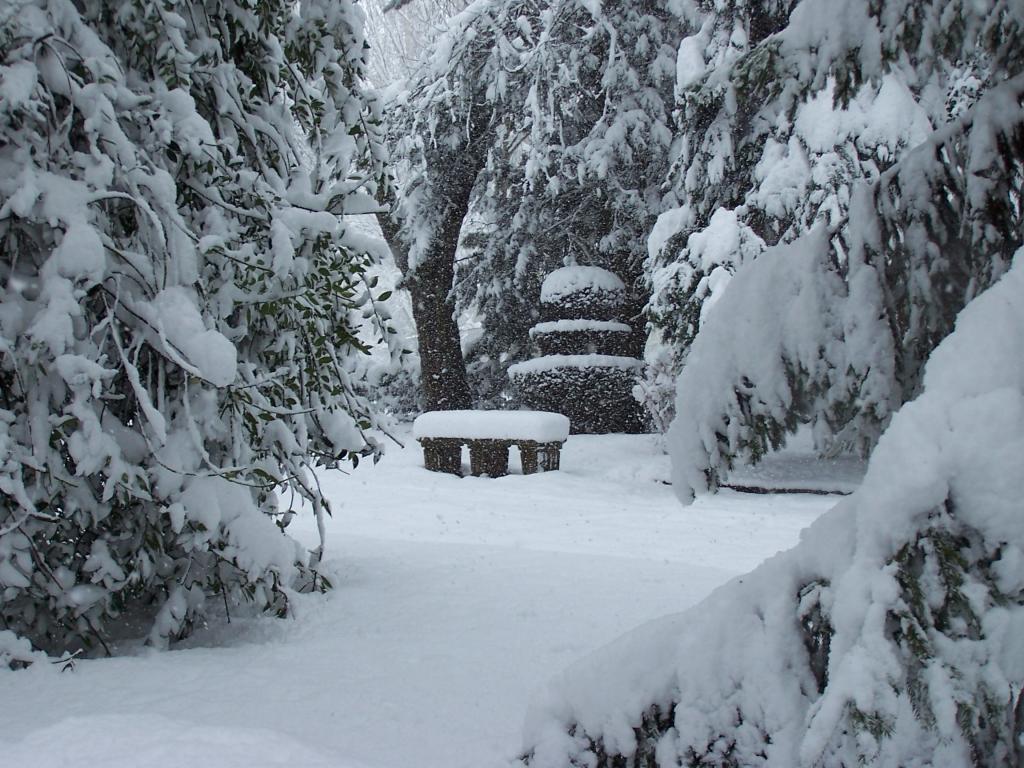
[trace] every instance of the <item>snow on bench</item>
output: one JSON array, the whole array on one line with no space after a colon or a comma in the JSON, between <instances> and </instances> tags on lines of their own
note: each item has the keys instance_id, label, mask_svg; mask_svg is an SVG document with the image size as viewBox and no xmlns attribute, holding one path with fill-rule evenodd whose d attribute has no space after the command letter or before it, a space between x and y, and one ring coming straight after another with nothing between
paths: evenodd
<instances>
[{"instance_id":1,"label":"snow on bench","mask_svg":"<svg viewBox=\"0 0 1024 768\"><path fill-rule=\"evenodd\" d=\"M504 411L452 410L427 412L419 416L414 422L413 433L415 438L443 438L533 440L539 442L563 442L568 438L570 425L568 418L562 414L538 411Z\"/></svg>"},{"instance_id":2,"label":"snow on bench","mask_svg":"<svg viewBox=\"0 0 1024 768\"><path fill-rule=\"evenodd\" d=\"M508 471L508 449L513 445L518 445L524 474L559 469L560 448L569 436L570 420L562 414L536 411L487 411L455 410L426 412L417 418L413 426L413 436L423 446L425 465L428 470L458 474L461 469L461 446L469 445L472 475L504 476Z\"/></svg>"}]
</instances>

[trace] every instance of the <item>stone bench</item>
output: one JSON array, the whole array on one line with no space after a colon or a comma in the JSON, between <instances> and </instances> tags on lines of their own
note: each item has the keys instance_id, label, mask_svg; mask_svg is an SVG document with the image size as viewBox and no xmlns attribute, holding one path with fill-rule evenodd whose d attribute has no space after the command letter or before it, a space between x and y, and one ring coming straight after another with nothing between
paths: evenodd
<instances>
[{"instance_id":1,"label":"stone bench","mask_svg":"<svg viewBox=\"0 0 1024 768\"><path fill-rule=\"evenodd\" d=\"M425 465L428 470L459 474L461 470L462 445L469 446L471 475L498 477L508 474L509 447L518 445L524 474L560 469L560 448L569 435L569 419L561 414L535 411L463 411L435 411L422 414L414 423L413 434L423 448Z\"/></svg>"}]
</instances>

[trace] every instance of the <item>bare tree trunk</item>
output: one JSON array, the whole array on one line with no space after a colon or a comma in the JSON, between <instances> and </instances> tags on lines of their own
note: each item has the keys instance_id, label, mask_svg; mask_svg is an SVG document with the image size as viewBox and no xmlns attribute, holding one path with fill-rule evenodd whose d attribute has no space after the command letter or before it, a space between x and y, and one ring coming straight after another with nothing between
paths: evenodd
<instances>
[{"instance_id":1,"label":"bare tree trunk","mask_svg":"<svg viewBox=\"0 0 1024 768\"><path fill-rule=\"evenodd\" d=\"M400 235L400 225L391 214L379 214L378 219L385 237L391 247L397 265L405 277L405 287L410 291L417 333L421 368L421 383L427 410L451 410L472 408L472 402L455 314L456 310L453 288L456 251L463 221L468 211L472 189L482 161L471 150L449 166L450 172L443 175L444 193L438 196L438 205L443 207L441 219L431 243L411 270L407 245Z\"/></svg>"},{"instance_id":2,"label":"bare tree trunk","mask_svg":"<svg viewBox=\"0 0 1024 768\"><path fill-rule=\"evenodd\" d=\"M444 212L441 225L424 258L410 275L406 283L412 296L413 314L416 323L421 365L421 380L427 410L467 409L473 407L455 314L456 309L453 290L455 255L462 223L468 207L469 190L464 193L465 202L461 205L451 202Z\"/></svg>"}]
</instances>

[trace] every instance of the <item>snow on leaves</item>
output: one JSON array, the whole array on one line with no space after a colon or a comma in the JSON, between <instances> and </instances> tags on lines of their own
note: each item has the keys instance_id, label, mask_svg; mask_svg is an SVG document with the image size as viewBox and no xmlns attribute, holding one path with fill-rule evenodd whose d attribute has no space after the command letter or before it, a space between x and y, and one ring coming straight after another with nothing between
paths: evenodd
<instances>
[{"instance_id":1,"label":"snow on leaves","mask_svg":"<svg viewBox=\"0 0 1024 768\"><path fill-rule=\"evenodd\" d=\"M696 339L679 381L678 418L671 431L678 493L684 498L714 485L734 461L752 461L780 444L798 423L813 422L818 445L825 450L871 448L893 411L919 392L924 363L937 344L952 330L953 317L985 286L1001 276L1021 239L1019 210L1004 209L1008 201L1019 198L1022 179L1016 160L1024 133L1023 82L1019 76L996 87L954 123L931 137L873 184L855 189L846 225L831 236L823 224L791 244L771 248L739 271Z\"/></svg>"},{"instance_id":2,"label":"snow on leaves","mask_svg":"<svg viewBox=\"0 0 1024 768\"><path fill-rule=\"evenodd\" d=\"M702 280L717 268L731 274L742 261L736 249L712 266L688 250L691 235L711 229L713 218L729 210L752 240L770 245L794 240L822 221L831 227L842 226L859 180L874 182L937 127L958 116L1003 77L1020 71L1020 10L1012 3L885 2L807 0L801 3L720 3L702 8L698 32L682 41L678 59L676 124L680 131L675 143L669 207L652 234L646 272L652 295L648 309L653 324L672 345L679 366L706 312L700 308L710 295Z\"/></svg>"},{"instance_id":3,"label":"snow on leaves","mask_svg":"<svg viewBox=\"0 0 1024 768\"><path fill-rule=\"evenodd\" d=\"M352 392L362 315L375 315L362 274L372 257L341 219L348 202L373 196L381 174L376 105L359 91L363 43L360 16L350 2L261 3L255 10L227 4L23 2L0 13L0 284L0 609L3 623L47 651L106 644L105 623L125 611L157 612L149 640L159 646L187 631L212 594L284 610L285 590L309 559L280 530L288 516L278 506L277 489L292 489L325 513L311 467L374 451L367 404Z\"/></svg>"},{"instance_id":4,"label":"snow on leaves","mask_svg":"<svg viewBox=\"0 0 1024 768\"><path fill-rule=\"evenodd\" d=\"M679 205L664 212L651 232L646 272L653 293L647 311L661 338L671 346L676 368L685 365L705 322L709 324L708 346L731 350L729 384L697 369L683 373L688 399L701 403L712 388L721 394L700 420L707 457L696 462L710 474L703 487L734 460L756 459L801 421L814 420L820 450L870 450L894 409L918 392L924 359L951 328L956 313L1004 270L1019 237L1019 93L1004 81L1019 71L1020 15L1001 1L981 6L895 2L878 5L811 0L792 7L766 8L768 35L735 35L737 29L752 30L759 17L752 10L725 5L707 13L697 34L683 41L695 68L697 47L708 65L679 90L681 134L672 182ZM778 321L786 312L768 307L756 322L752 303L732 302L712 333L711 324L733 275L765 259L797 262L770 246L797 242L817 226L826 228L830 240L812 268L839 276L827 314L804 319L820 331L815 355L794 357L777 349L775 373L763 379L749 374L764 356L724 329L724 325ZM909 46L921 53L914 67L901 52ZM695 405L681 412L686 419L703 407ZM776 267L757 267L762 278Z\"/></svg>"}]
</instances>

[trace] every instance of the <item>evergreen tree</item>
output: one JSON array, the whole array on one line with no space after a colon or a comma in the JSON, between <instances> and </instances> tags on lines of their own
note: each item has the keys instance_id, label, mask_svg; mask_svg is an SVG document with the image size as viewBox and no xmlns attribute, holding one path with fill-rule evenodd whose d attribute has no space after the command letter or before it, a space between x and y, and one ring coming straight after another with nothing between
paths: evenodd
<instances>
[{"instance_id":1,"label":"evergreen tree","mask_svg":"<svg viewBox=\"0 0 1024 768\"><path fill-rule=\"evenodd\" d=\"M568 263L604 267L623 278L628 288L623 315L637 330L631 340L630 354L641 356L645 336L640 318L647 297L642 278L645 238L662 207L662 185L669 167L675 48L688 26L671 4L614 2L597 5L570 0L559 0L544 8L528 31L530 38L541 41L524 59L518 85L517 108L508 114L488 160L487 174L474 201L474 213L489 224L480 247L459 272L465 299L482 317L489 346L479 349L493 360L497 351L505 351L505 362L493 372L503 379L506 367L529 353L527 331L538 320L540 284L549 272Z\"/></svg>"},{"instance_id":2,"label":"evergreen tree","mask_svg":"<svg viewBox=\"0 0 1024 768\"><path fill-rule=\"evenodd\" d=\"M319 518L329 510L311 470L375 452L367 405L352 392L357 323L377 305L362 275L371 259L341 216L368 208L382 172L375 127L379 115L360 84L365 48L359 11L349 1L262 2L251 6L214 2L19 0L0 10L0 368L0 624L49 652L105 644L110 620L129 611L150 616L150 642L159 646L186 633L209 599L246 600L281 613L300 577L321 587L308 554L282 532L299 498L310 502Z\"/></svg>"},{"instance_id":3,"label":"evergreen tree","mask_svg":"<svg viewBox=\"0 0 1024 768\"><path fill-rule=\"evenodd\" d=\"M409 278L412 289L428 274L431 295L444 294L450 304L425 318L434 330L434 314L449 319L461 307L482 316L485 332L473 352L477 385L496 399L508 365L528 355L527 329L537 321L540 284L546 273L568 261L607 267L625 278L631 287L628 315L638 317L645 301L639 283L643 253L643 233L652 225L661 205L659 186L668 168L674 51L685 21L659 4L609 3L599 6L572 0L543 4L487 1L477 2L453 20L451 29L391 109L399 192L396 210L406 229L396 250L409 252ZM435 367L451 371L455 350L453 321L445 331L429 330L421 342L445 338L445 362ZM453 269L464 222L470 222L457 270ZM637 353L643 344L640 333L632 340Z\"/></svg>"},{"instance_id":4,"label":"evergreen tree","mask_svg":"<svg viewBox=\"0 0 1024 768\"><path fill-rule=\"evenodd\" d=\"M1021 10L1012 4L850 3L806 2L772 11L767 28L779 30L753 45L753 15L749 11L710 12L698 33L681 44L678 77L683 135L673 190L681 205L663 215L650 238L651 317L675 350L686 391L679 400L685 422L677 431L705 444L708 458L687 454L710 475L692 487L704 487L734 460L757 459L800 423L813 423L821 451L870 450L894 409L919 392L921 370L930 350L951 330L953 317L974 295L1001 274L1020 239L1014 200L1019 184L1017 128L994 119L991 108L969 109L986 93L1021 71ZM792 345L800 327L805 346L770 356L727 328L753 327ZM773 296L763 301L751 295L752 280L765 279L787 297L799 284L808 303L802 310ZM720 330L708 334L700 364L689 365L704 318ZM727 306L732 272L759 272ZM721 348L734 367L726 380L714 379L718 355ZM769 246L790 244L813 230L820 232L794 250ZM811 242L819 256L803 258Z\"/></svg>"},{"instance_id":5,"label":"evergreen tree","mask_svg":"<svg viewBox=\"0 0 1024 768\"><path fill-rule=\"evenodd\" d=\"M404 285L410 291L417 330L423 392L427 410L469 408L471 400L457 324L454 292L455 262L462 227L470 206L470 200L494 138L496 118L506 93L494 84L506 81L510 71L514 71L520 51L512 41L519 38L515 21L520 5L479 0L451 20L450 25L412 79L390 101L388 130L396 180L391 211L378 219L405 278Z\"/></svg>"}]
</instances>

